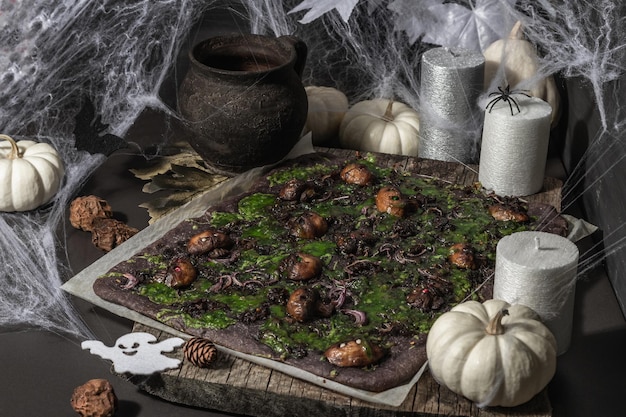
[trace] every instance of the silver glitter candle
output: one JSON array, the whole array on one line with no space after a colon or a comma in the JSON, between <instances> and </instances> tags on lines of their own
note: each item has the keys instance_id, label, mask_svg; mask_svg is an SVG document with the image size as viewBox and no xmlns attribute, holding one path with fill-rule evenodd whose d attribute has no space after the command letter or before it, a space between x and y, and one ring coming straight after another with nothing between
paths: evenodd
<instances>
[{"instance_id":1,"label":"silver glitter candle","mask_svg":"<svg viewBox=\"0 0 626 417\"><path fill-rule=\"evenodd\" d=\"M548 103L538 98L521 95L514 95L520 111L502 100L485 112L479 168L479 181L485 189L490 190L501 196L526 196L539 192L543 185L548 149L552 108Z\"/></svg>"},{"instance_id":2,"label":"silver glitter candle","mask_svg":"<svg viewBox=\"0 0 626 417\"><path fill-rule=\"evenodd\" d=\"M422 120L420 124L420 143L419 156L424 158L465 163L477 163L478 154L482 113L476 104L483 89L484 69L485 60L482 54L468 50L445 48L441 47L429 50L422 55L421 66L421 87L420 96Z\"/></svg>"},{"instance_id":3,"label":"silver glitter candle","mask_svg":"<svg viewBox=\"0 0 626 417\"><path fill-rule=\"evenodd\" d=\"M493 298L502 300L512 304L522 304L534 310L555 336L557 343L557 354L565 353L570 345L574 311L575 290L579 255L578 247L568 239L551 233L532 231L514 233L501 239L496 247L496 260L493 291Z\"/></svg>"}]
</instances>

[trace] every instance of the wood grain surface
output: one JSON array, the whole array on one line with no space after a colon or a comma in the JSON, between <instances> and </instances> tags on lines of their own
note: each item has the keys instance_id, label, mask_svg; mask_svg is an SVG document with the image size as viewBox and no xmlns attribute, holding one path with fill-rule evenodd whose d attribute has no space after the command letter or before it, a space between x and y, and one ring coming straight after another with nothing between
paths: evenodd
<instances>
[{"instance_id":1,"label":"wood grain surface","mask_svg":"<svg viewBox=\"0 0 626 417\"><path fill-rule=\"evenodd\" d=\"M383 417L410 416L437 417L503 417L507 416L528 417L551 417L551 408L546 389L540 393L528 403L512 408L479 408L472 402L439 385L427 370L409 393L405 401L398 407L377 404L352 398L229 355L221 354L209 369L201 369L183 359L182 349L178 349L176 353L169 356L183 360L182 366L178 369L152 375L148 377L132 376L124 377L145 391L167 401L229 413L260 417L314 416L319 417ZM136 323L133 330L152 333L160 340L168 338L172 335Z\"/></svg>"}]
</instances>

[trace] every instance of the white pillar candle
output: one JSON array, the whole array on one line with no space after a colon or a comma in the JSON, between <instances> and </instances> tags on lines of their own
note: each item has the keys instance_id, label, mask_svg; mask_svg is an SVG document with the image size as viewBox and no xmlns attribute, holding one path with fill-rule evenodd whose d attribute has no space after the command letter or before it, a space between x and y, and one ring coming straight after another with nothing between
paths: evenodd
<instances>
[{"instance_id":1,"label":"white pillar candle","mask_svg":"<svg viewBox=\"0 0 626 417\"><path fill-rule=\"evenodd\" d=\"M573 316L575 287L579 254L577 246L568 239L551 233L529 231L515 233L501 239L497 245L493 297L514 304L523 304L534 310L554 335L557 341L558 354L564 353L570 346Z\"/></svg>"},{"instance_id":2,"label":"white pillar candle","mask_svg":"<svg viewBox=\"0 0 626 417\"><path fill-rule=\"evenodd\" d=\"M538 98L517 94L512 97L519 106L519 113L514 103L501 100L485 112L479 169L479 180L484 188L490 190L501 196L522 196L534 194L540 191L543 185L549 140L552 107L546 102Z\"/></svg>"},{"instance_id":3,"label":"white pillar candle","mask_svg":"<svg viewBox=\"0 0 626 417\"><path fill-rule=\"evenodd\" d=\"M482 115L477 103L479 97L483 89L484 69L485 60L482 54L464 49L440 48L429 49L422 55L421 64L420 104L421 110L419 156L423 158L466 163L475 163L477 159Z\"/></svg>"}]
</instances>

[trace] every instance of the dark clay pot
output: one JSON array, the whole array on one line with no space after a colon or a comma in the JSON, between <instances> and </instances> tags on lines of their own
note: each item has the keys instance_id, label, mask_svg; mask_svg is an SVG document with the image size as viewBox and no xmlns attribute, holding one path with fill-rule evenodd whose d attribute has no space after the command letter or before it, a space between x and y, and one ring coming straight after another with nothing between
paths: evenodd
<instances>
[{"instance_id":1,"label":"dark clay pot","mask_svg":"<svg viewBox=\"0 0 626 417\"><path fill-rule=\"evenodd\" d=\"M301 79L302 71L306 60L307 48L303 42L292 36L272 37L257 35L236 35L210 38L199 43L190 52L191 67L182 83L179 93L179 109L191 134L190 144L194 149L213 170L226 174L241 173L251 168L275 163L285 157L299 139L307 117L308 101Z\"/></svg>"}]
</instances>

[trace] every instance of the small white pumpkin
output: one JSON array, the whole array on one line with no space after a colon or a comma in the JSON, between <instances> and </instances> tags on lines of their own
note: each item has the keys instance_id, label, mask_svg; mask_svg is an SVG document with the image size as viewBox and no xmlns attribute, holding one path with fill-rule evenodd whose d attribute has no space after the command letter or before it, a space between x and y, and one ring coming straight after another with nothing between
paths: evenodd
<instances>
[{"instance_id":1,"label":"small white pumpkin","mask_svg":"<svg viewBox=\"0 0 626 417\"><path fill-rule=\"evenodd\" d=\"M26 211L34 209L50 201L59 189L64 175L64 165L56 150L49 144L26 140L16 141L9 136L0 133L0 211L10 212L15 211Z\"/></svg>"},{"instance_id":2,"label":"small white pumpkin","mask_svg":"<svg viewBox=\"0 0 626 417\"><path fill-rule=\"evenodd\" d=\"M331 87L317 86L307 86L305 89L308 99L308 114L304 132L312 132L312 141L314 145L327 145L338 142L339 127L346 111L348 110L349 106L348 100L345 94L339 90Z\"/></svg>"},{"instance_id":3,"label":"small white pumpkin","mask_svg":"<svg viewBox=\"0 0 626 417\"><path fill-rule=\"evenodd\" d=\"M384 99L374 99L360 102L351 107L344 117L340 127L340 145L344 148L357 150L409 156L417 156L419 143L419 114L412 108L400 102Z\"/></svg>"},{"instance_id":4,"label":"small white pumpkin","mask_svg":"<svg viewBox=\"0 0 626 417\"><path fill-rule=\"evenodd\" d=\"M500 300L489 300L482 304L476 301L462 303L440 316L432 326L427 339L427 354L431 373L438 382L454 392L475 402L480 406L515 406L529 401L546 386L555 374L556 366L556 340L548 328L540 322L537 314L528 307L521 305L512 305Z\"/></svg>"},{"instance_id":5,"label":"small white pumpkin","mask_svg":"<svg viewBox=\"0 0 626 417\"><path fill-rule=\"evenodd\" d=\"M513 27L507 39L499 39L486 48L483 54L485 58L485 72L484 85L488 88L497 75L501 65L504 72L505 83L513 90L523 81L532 81L538 76L539 62L536 47L524 38L521 22L517 21ZM552 108L551 122L553 127L558 122L560 111L560 97L553 76L548 76L536 80L527 93L549 103Z\"/></svg>"}]
</instances>

